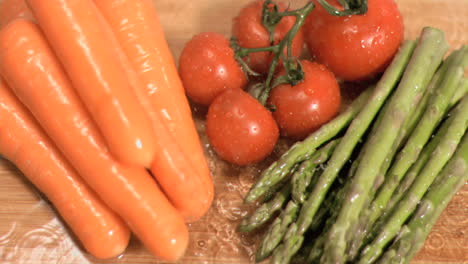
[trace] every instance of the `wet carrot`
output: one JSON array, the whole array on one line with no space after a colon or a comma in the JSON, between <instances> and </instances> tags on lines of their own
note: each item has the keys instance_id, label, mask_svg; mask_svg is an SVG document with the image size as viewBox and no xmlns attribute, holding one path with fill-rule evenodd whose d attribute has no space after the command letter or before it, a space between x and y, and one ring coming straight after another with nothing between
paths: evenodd
<instances>
[{"instance_id":1,"label":"wet carrot","mask_svg":"<svg viewBox=\"0 0 468 264\"><path fill-rule=\"evenodd\" d=\"M74 170L40 127L30 113L13 94L1 78L0 80L0 142L0 149L2 155L16 165L31 182L48 198L88 252L98 258L107 258L114 257L122 253L128 245L130 234L129 229L121 219L101 201L99 197L89 188Z\"/></svg>"},{"instance_id":2,"label":"wet carrot","mask_svg":"<svg viewBox=\"0 0 468 264\"><path fill-rule=\"evenodd\" d=\"M153 159L155 151L155 145L150 120L142 107L133 91L125 70L119 62L119 52L122 52L111 30L92 0L82 0L78 1L68 0L28 0L27 2L40 26L57 55L74 86L103 135L111 152L122 162L149 167Z\"/></svg>"},{"instance_id":3,"label":"wet carrot","mask_svg":"<svg viewBox=\"0 0 468 264\"><path fill-rule=\"evenodd\" d=\"M208 210L213 198L213 184L197 131L194 124L190 108L170 50L167 43L154 6L152 0L94 0L97 6L107 20L129 60L132 68L143 85L138 86L142 95L139 99L149 101L145 110L152 115L153 126L159 142L159 149L164 149L165 156L156 156L151 169L161 186L174 204L184 215L188 221L198 220ZM177 162L167 163L168 155L170 159L177 159ZM170 134L176 141L170 140Z\"/></svg>"},{"instance_id":4,"label":"wet carrot","mask_svg":"<svg viewBox=\"0 0 468 264\"><path fill-rule=\"evenodd\" d=\"M16 18L23 18L32 20L34 19L32 14L25 1L26 0L0 0L0 28L1 28L7 24L7 23Z\"/></svg>"},{"instance_id":5,"label":"wet carrot","mask_svg":"<svg viewBox=\"0 0 468 264\"><path fill-rule=\"evenodd\" d=\"M5 78L14 92L33 114L58 147L82 177L110 208L120 215L146 247L155 255L167 260L176 260L183 255L188 243L188 231L182 216L170 203L152 178L143 167L126 165L118 162L108 152L103 139L97 128L66 75L59 61L54 54L40 30L35 24L24 20L15 20L0 32L0 72Z\"/></svg>"}]
</instances>

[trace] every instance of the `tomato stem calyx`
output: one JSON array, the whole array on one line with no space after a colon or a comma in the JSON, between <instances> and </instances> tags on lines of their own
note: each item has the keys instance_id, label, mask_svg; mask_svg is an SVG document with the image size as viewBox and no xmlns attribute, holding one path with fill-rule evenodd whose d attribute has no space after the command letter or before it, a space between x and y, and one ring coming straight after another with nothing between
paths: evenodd
<instances>
[{"instance_id":1,"label":"tomato stem calyx","mask_svg":"<svg viewBox=\"0 0 468 264\"><path fill-rule=\"evenodd\" d=\"M282 12L290 16L295 16L296 20L294 24L283 39L277 44L277 48L270 66L264 88L257 99L259 100L261 104L266 105L270 92L274 85L277 81L273 82L273 78L280 58L284 56L283 52L286 47L287 49L287 57L283 59L283 64L287 73L286 73L285 77L278 77L285 79L279 81L290 83L293 85L301 81L302 81L304 74L300 65L293 62L293 60L296 61L292 56L292 42L295 36L303 25L307 17L314 8L315 6L313 2L309 2L303 7L296 10ZM299 65L297 67L292 65Z\"/></svg>"},{"instance_id":2,"label":"tomato stem calyx","mask_svg":"<svg viewBox=\"0 0 468 264\"><path fill-rule=\"evenodd\" d=\"M270 45L274 45L274 30L276 26L281 20L283 16L281 12L280 13L277 4L275 3L271 0L267 0L263 2L262 13L262 23L264 27L268 30L269 34Z\"/></svg>"},{"instance_id":3,"label":"tomato stem calyx","mask_svg":"<svg viewBox=\"0 0 468 264\"><path fill-rule=\"evenodd\" d=\"M271 62L266 80L262 85L257 87L254 97L259 100L261 104L265 106L271 89L277 85L284 83L296 84L303 80L304 76L302 68L297 59L292 57L292 42L295 36L303 25L307 17L315 6L313 2L309 2L303 7L296 10L287 10L279 13L277 5L270 0L265 0L262 11L262 20L265 27L270 33L270 39L273 35L274 28L284 16L295 16L296 20L294 24L284 37L279 43L264 47L254 48L244 48L240 46L235 38L231 38L231 48L234 50L236 59L247 74L254 76L259 76L260 74L254 71L249 67L244 59L248 54L258 52L269 52L273 54L273 58ZM287 74L279 77L274 80L274 75L280 60L280 57ZM286 55L283 53L286 47Z\"/></svg>"},{"instance_id":4,"label":"tomato stem calyx","mask_svg":"<svg viewBox=\"0 0 468 264\"><path fill-rule=\"evenodd\" d=\"M294 59L294 61L288 61L284 63L286 71L286 75L282 75L275 78L273 82L272 87L275 87L282 84L290 84L293 86L303 81L305 76L302 65L298 59Z\"/></svg>"},{"instance_id":5,"label":"tomato stem calyx","mask_svg":"<svg viewBox=\"0 0 468 264\"><path fill-rule=\"evenodd\" d=\"M367 0L339 0L339 2L344 10L339 10L334 6L330 4L329 4L327 0L317 0L328 13L335 16L361 15L367 13L368 6L367 2L369 1Z\"/></svg>"}]
</instances>

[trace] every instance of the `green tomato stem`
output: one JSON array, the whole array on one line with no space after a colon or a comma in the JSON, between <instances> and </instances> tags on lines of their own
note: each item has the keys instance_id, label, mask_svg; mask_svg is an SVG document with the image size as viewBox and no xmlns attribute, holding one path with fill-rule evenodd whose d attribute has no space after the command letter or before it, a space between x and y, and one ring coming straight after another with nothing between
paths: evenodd
<instances>
[{"instance_id":1,"label":"green tomato stem","mask_svg":"<svg viewBox=\"0 0 468 264\"><path fill-rule=\"evenodd\" d=\"M301 71L301 69L292 66L292 42L295 36L303 25L308 15L313 9L316 6L311 2L307 3L304 7L296 10L288 10L284 12L279 12L277 5L270 0L266 0L264 3L262 13L262 20L263 26L269 31L271 45L266 47L250 48L246 48L240 47L235 38L231 39L231 46L234 50L236 59L247 73L255 76L260 75L248 67L243 58L251 53L260 52L271 52L274 56L269 68L268 74L264 86L257 99L265 106L270 92L274 84L273 79L277 66L285 48L287 49L287 56L283 61L286 71L287 71L286 78L290 76L303 76L303 74L297 74L297 71ZM294 24L283 39L277 44L273 45L273 35L276 24L285 16L295 16L296 20ZM297 78L292 78L288 83L296 83L298 82ZM274 4L271 11L269 7L270 4Z\"/></svg>"},{"instance_id":2,"label":"green tomato stem","mask_svg":"<svg viewBox=\"0 0 468 264\"><path fill-rule=\"evenodd\" d=\"M366 0L339 0L340 4L343 6L343 10L340 10L333 6L334 5L329 4L327 0L317 0L328 13L335 16L361 15L366 13L368 9L368 1Z\"/></svg>"},{"instance_id":3,"label":"green tomato stem","mask_svg":"<svg viewBox=\"0 0 468 264\"><path fill-rule=\"evenodd\" d=\"M291 57L291 50L292 42L295 36L303 25L309 13L313 10L315 6L312 2L308 2L305 6L301 8L294 11L287 11L287 15L291 15L296 17L296 21L292 27L281 42L277 44L278 48L274 54L274 57L271 63L266 81L265 82L265 86L258 99L262 105L266 105L267 100L270 92L273 86L272 85L273 77L281 55L285 47L288 47L288 58L284 61L286 70L289 76L289 71L291 70L288 66L288 62Z\"/></svg>"},{"instance_id":4,"label":"green tomato stem","mask_svg":"<svg viewBox=\"0 0 468 264\"><path fill-rule=\"evenodd\" d=\"M263 26L267 29L269 33L269 37L270 45L274 45L274 30L276 26L280 21L282 17L278 11L278 6L271 0L267 0L263 2L262 13L262 22ZM272 9L268 8L271 3L273 5Z\"/></svg>"},{"instance_id":5,"label":"green tomato stem","mask_svg":"<svg viewBox=\"0 0 468 264\"><path fill-rule=\"evenodd\" d=\"M241 58L246 56L251 53L264 52L268 52L277 53L279 49L279 45L274 45L272 46L263 47L255 48L240 48L237 52L237 56L241 57Z\"/></svg>"}]
</instances>

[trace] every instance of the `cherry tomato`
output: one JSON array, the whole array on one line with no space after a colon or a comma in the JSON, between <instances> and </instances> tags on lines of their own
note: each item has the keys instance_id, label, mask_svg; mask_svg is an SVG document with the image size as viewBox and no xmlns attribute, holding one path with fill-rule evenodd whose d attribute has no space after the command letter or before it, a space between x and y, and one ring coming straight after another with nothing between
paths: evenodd
<instances>
[{"instance_id":1,"label":"cherry tomato","mask_svg":"<svg viewBox=\"0 0 468 264\"><path fill-rule=\"evenodd\" d=\"M206 122L206 132L213 148L221 158L231 163L239 165L245 165L258 162L262 160L271 153L279 137L279 130L272 116L271 112L266 109L255 99L246 92L239 89L231 89L225 91L216 98L209 107Z\"/></svg>"},{"instance_id":2,"label":"cherry tomato","mask_svg":"<svg viewBox=\"0 0 468 264\"><path fill-rule=\"evenodd\" d=\"M308 16L305 26L305 35L306 43L310 53L315 57L317 61L326 65L340 78L349 81L357 81L367 79L383 71L397 51L403 39L404 27L400 12L394 0L374 0L368 1L368 10L366 14L340 17L330 15L317 1L313 0L316 4L316 8ZM337 0L329 0L335 7L339 7Z\"/></svg>"},{"instance_id":3,"label":"cherry tomato","mask_svg":"<svg viewBox=\"0 0 468 264\"><path fill-rule=\"evenodd\" d=\"M257 48L270 46L270 37L268 32L262 23L262 11L264 0L255 1L242 8L237 17L235 16L232 31L232 35L236 37L240 46L246 48ZM258 52L254 53L250 53L245 60L251 69L259 73L267 73L269 68L270 63L273 58L273 54L269 52ZM295 23L296 18L292 16L284 16L276 26L274 32L274 45L280 42ZM292 56L299 57L303 51L304 41L303 31L302 29L294 36L292 43ZM283 12L286 8L283 3L278 3L279 10Z\"/></svg>"},{"instance_id":4,"label":"cherry tomato","mask_svg":"<svg viewBox=\"0 0 468 264\"><path fill-rule=\"evenodd\" d=\"M230 46L229 41L221 34L209 32L196 35L186 44L181 54L179 62L179 70L181 78L187 94L194 102L204 105L209 105L219 93L227 89L243 89L247 83L247 79L242 69L234 57L234 52Z\"/></svg>"},{"instance_id":5,"label":"cherry tomato","mask_svg":"<svg viewBox=\"0 0 468 264\"><path fill-rule=\"evenodd\" d=\"M302 139L333 118L339 111L341 99L339 86L333 73L323 65L305 60L301 61L304 73L304 80L298 84L294 86L287 84L280 85L273 88L268 101L275 109L273 115L280 129L283 136L298 139ZM284 70L278 74L285 74Z\"/></svg>"}]
</instances>

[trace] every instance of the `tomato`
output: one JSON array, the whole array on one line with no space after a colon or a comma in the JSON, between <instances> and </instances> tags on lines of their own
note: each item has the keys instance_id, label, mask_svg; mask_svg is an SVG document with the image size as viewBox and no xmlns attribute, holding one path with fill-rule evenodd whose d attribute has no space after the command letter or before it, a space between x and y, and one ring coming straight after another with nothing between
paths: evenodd
<instances>
[{"instance_id":1,"label":"tomato","mask_svg":"<svg viewBox=\"0 0 468 264\"><path fill-rule=\"evenodd\" d=\"M232 30L232 35L236 37L240 46L246 48L257 48L270 46L270 37L268 32L262 23L262 9L264 1L262 0L253 2L242 8L238 16L234 18ZM250 53L245 60L251 69L259 73L267 73L272 59L273 59L273 54L269 52L258 52L254 53ZM274 32L274 45L280 42L295 23L296 18L292 16L287 16L282 18L280 22L276 26ZM292 43L292 56L299 57L303 51L304 41L303 31L302 29L294 36ZM283 3L278 3L279 10L283 12L286 8Z\"/></svg>"},{"instance_id":2,"label":"tomato","mask_svg":"<svg viewBox=\"0 0 468 264\"><path fill-rule=\"evenodd\" d=\"M230 46L229 42L223 35L216 33L209 32L195 35L185 46L181 54L179 62L179 70L181 78L187 94L194 102L204 105L209 105L218 94L227 89L243 89L247 83L247 79L242 69L234 57L234 52Z\"/></svg>"},{"instance_id":3,"label":"tomato","mask_svg":"<svg viewBox=\"0 0 468 264\"><path fill-rule=\"evenodd\" d=\"M339 86L333 73L323 65L305 60L301 61L304 73L304 80L295 86L284 84L277 86L271 92L268 103L274 107L273 115L280 129L283 136L298 139L302 139L333 118L338 113L340 106L341 98ZM278 74L285 74L284 70Z\"/></svg>"},{"instance_id":4,"label":"tomato","mask_svg":"<svg viewBox=\"0 0 468 264\"><path fill-rule=\"evenodd\" d=\"M239 165L245 165L258 162L262 160L271 153L279 137L279 130L272 116L271 112L265 108L255 99L246 92L239 89L231 89L225 91L216 98L209 107L206 122L206 132L213 148L221 158L231 163Z\"/></svg>"},{"instance_id":5,"label":"tomato","mask_svg":"<svg viewBox=\"0 0 468 264\"><path fill-rule=\"evenodd\" d=\"M317 61L326 65L340 78L349 81L356 81L368 79L384 70L397 51L403 39L404 27L400 12L394 0L374 0L368 1L368 10L366 14L340 17L333 16L326 12L323 7L314 0L316 7L308 16L305 26L305 34L306 44L311 54L315 57ZM327 0L336 7L339 7L337 0Z\"/></svg>"}]
</instances>

